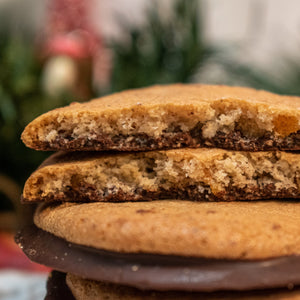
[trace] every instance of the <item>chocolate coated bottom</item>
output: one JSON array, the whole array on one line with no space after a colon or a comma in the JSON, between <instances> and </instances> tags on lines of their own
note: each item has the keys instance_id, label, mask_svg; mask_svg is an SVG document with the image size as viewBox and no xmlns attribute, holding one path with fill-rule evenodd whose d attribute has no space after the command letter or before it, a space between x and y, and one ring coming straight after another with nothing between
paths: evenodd
<instances>
[{"instance_id":1,"label":"chocolate coated bottom","mask_svg":"<svg viewBox=\"0 0 300 300\"><path fill-rule=\"evenodd\" d=\"M197 300L201 299L228 300L255 299L259 300L266 299L291 299L299 299L299 295L300 287L295 287L292 291L286 288L250 291L228 291L206 292L194 292L172 291L142 291L132 287L128 287L111 284L104 286L104 297L110 295L109 299L119 299L131 297L134 299L176 299L192 299ZM75 299L66 283L66 274L56 271L52 271L47 283L47 294L45 300L75 300ZM94 286L90 285L92 297L90 298L95 299L95 295L93 295L94 289L93 291ZM101 294L97 296L102 298ZM98 283L102 286L101 282ZM294 297L291 297L293 293Z\"/></svg>"},{"instance_id":2,"label":"chocolate coated bottom","mask_svg":"<svg viewBox=\"0 0 300 300\"><path fill-rule=\"evenodd\" d=\"M279 287L291 287L300 283L300 256L290 256L261 260L224 260L145 254L133 254L112 252L78 245L57 237L32 225L21 230L16 237L16 241L31 260L63 272L69 272L84 278L136 287L140 289L194 291L239 290L265 289Z\"/></svg>"}]
</instances>

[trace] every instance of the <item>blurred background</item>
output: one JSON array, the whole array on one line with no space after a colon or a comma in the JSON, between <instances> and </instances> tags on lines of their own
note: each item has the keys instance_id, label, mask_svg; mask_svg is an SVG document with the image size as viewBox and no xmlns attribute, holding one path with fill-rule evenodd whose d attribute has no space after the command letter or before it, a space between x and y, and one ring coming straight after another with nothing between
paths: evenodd
<instances>
[{"instance_id":1,"label":"blurred background","mask_svg":"<svg viewBox=\"0 0 300 300\"><path fill-rule=\"evenodd\" d=\"M13 246L12 235L18 224L20 210L20 194L25 180L49 154L26 149L20 140L22 129L34 118L46 111L76 101L82 101L117 91L160 83L193 82L250 86L283 94L300 95L300 2L296 0L226 0L152 0L0 0L0 269L11 265L20 254L20 260L13 266L34 269L39 267L23 263L21 254Z\"/></svg>"}]
</instances>

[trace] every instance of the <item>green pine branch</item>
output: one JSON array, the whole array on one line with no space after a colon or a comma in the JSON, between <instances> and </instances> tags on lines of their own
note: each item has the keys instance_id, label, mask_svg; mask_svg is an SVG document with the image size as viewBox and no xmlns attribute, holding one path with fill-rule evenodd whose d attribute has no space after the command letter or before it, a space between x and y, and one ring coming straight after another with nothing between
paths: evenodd
<instances>
[{"instance_id":1,"label":"green pine branch","mask_svg":"<svg viewBox=\"0 0 300 300\"><path fill-rule=\"evenodd\" d=\"M208 59L214 52L212 48L205 44L203 40L202 26L201 22L202 18L199 5L199 1L193 0L176 0L171 12L173 17L168 20L162 20L159 15L157 7L153 7L148 13L146 17L147 21L145 25L138 28L131 28L125 25L124 26L126 33L129 38L128 43L114 43L112 47L114 55L114 64L112 82L112 91L117 91L130 88L135 88L160 83L185 82L189 82L195 73Z\"/></svg>"}]
</instances>

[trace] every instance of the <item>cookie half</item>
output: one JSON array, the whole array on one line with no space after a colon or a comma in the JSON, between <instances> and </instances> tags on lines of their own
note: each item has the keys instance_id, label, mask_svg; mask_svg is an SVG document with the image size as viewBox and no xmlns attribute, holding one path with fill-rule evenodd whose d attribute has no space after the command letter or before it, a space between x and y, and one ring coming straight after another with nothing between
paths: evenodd
<instances>
[{"instance_id":1,"label":"cookie half","mask_svg":"<svg viewBox=\"0 0 300 300\"><path fill-rule=\"evenodd\" d=\"M38 227L70 242L105 250L125 253L144 253L227 259L264 259L292 255L300 255L300 202L221 202L217 204L212 202L200 202L168 200L150 202L108 203L103 202L78 204L74 203L69 203L54 205L42 205L38 208L34 217L34 222Z\"/></svg>"},{"instance_id":2,"label":"cookie half","mask_svg":"<svg viewBox=\"0 0 300 300\"><path fill-rule=\"evenodd\" d=\"M100 282L81 278L72 274L67 274L66 281L68 286L77 300L96 300L100 299L119 300L153 300L157 299L166 300L197 300L201 299L206 300L225 300L229 299L252 300L262 300L266 299L273 300L300 300L300 288L294 288L293 290L285 289L279 289L258 291L236 292L193 293L183 292L167 292L145 291L130 287L123 286Z\"/></svg>"},{"instance_id":3,"label":"cookie half","mask_svg":"<svg viewBox=\"0 0 300 300\"><path fill-rule=\"evenodd\" d=\"M131 201L173 198L196 200L248 200L278 198L300 198L300 155L282 152L243 152L201 148L199 149L182 149L163 151L140 152L133 154L105 155L93 152L69 153L57 153L50 157L26 182L23 193L23 200L27 202L56 201L83 201L87 202L100 201Z\"/></svg>"},{"instance_id":4,"label":"cookie half","mask_svg":"<svg viewBox=\"0 0 300 300\"><path fill-rule=\"evenodd\" d=\"M177 84L175 85L157 86L127 91L96 99L86 103L74 103L69 106L51 111L37 118L26 127L22 135L22 139L27 146L37 150L108 150L129 151L163 149L186 147L213 147L238 150L300 150L300 98L296 97L276 95L268 92L239 87L217 86L195 84L185 85Z\"/></svg>"}]
</instances>

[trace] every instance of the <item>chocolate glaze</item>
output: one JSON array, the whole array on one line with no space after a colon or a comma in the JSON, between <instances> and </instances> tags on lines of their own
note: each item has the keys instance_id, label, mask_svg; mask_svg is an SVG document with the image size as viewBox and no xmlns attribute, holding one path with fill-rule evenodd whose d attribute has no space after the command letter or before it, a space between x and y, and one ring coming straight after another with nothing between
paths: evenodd
<instances>
[{"instance_id":1,"label":"chocolate glaze","mask_svg":"<svg viewBox=\"0 0 300 300\"><path fill-rule=\"evenodd\" d=\"M257 299L271 299L279 294L289 297L289 293L299 293L300 287L295 287L291 290L286 288L262 290L246 291L228 291L206 292L194 292L172 291L160 291L160 292L151 290L144 291L134 288L111 284L109 284L109 288L111 291L111 296L114 300L115 293L118 296L128 297L131 295L135 295L137 299L142 299L151 297L151 299L167 299L172 299L176 296L176 299L185 298L187 295L193 299L197 300L202 299L218 299L222 300L227 299L249 299L249 298L253 299L257 297ZM66 274L56 271L52 271L47 283L47 294L45 300L75 300L75 299L66 283Z\"/></svg>"},{"instance_id":2,"label":"chocolate glaze","mask_svg":"<svg viewBox=\"0 0 300 300\"><path fill-rule=\"evenodd\" d=\"M69 272L81 277L136 287L140 289L167 290L198 291L231 290L249 290L291 286L300 284L300 256L291 256L260 260L225 260L184 257L150 254L133 254L112 252L78 245L70 243L63 239L59 238L32 225L18 232L16 241L31 260L63 272Z\"/></svg>"}]
</instances>

